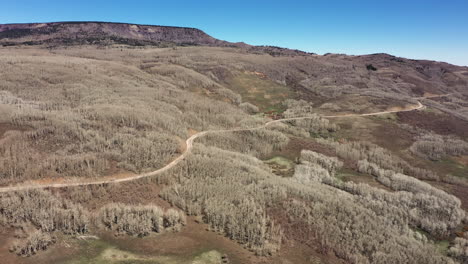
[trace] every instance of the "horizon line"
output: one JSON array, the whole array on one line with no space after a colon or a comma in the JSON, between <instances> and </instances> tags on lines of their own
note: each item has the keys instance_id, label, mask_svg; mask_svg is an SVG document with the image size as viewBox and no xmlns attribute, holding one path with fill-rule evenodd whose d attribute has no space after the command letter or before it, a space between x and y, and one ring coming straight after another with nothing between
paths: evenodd
<instances>
[{"instance_id":1,"label":"horizon line","mask_svg":"<svg viewBox=\"0 0 468 264\"><path fill-rule=\"evenodd\" d=\"M326 52L322 54L313 51L309 51L292 47L283 47L274 45L264 44L255 45L253 44L249 44L243 41L232 41L222 40L212 35L207 33L206 30L194 27L188 26L176 26L164 25L148 24L144 24L129 22L102 21L96 20L71 20L69 21L30 22L1 23L0 25L16 25L39 24L72 24L87 23L110 24L132 25L143 26L155 27L178 28L182 28L199 30L212 37L219 40L234 43L242 43L253 46L264 47L269 47L282 48L299 51L307 53L314 55L324 56L333 55L341 55L358 57L361 56L384 55L388 55L393 57L405 59L415 61L424 61L449 64L460 67L468 67L468 65L462 65L439 60L431 59L416 59L395 55L390 53L382 52L371 53L357 54L352 54L336 52Z\"/></svg>"}]
</instances>

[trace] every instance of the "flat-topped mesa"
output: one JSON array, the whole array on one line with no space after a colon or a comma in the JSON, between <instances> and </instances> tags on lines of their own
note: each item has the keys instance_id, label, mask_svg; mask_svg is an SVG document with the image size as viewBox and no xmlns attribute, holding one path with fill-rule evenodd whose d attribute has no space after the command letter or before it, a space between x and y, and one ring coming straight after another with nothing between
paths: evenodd
<instances>
[{"instance_id":1,"label":"flat-topped mesa","mask_svg":"<svg viewBox=\"0 0 468 264\"><path fill-rule=\"evenodd\" d=\"M0 24L0 46L35 45L60 46L87 45L104 45L121 44L133 46L145 46L145 45L162 47L179 46L200 46L223 47L233 47L243 49L245 52L259 54L268 54L272 56L306 56L312 53L271 46L255 46L247 44L243 42L230 42L217 39L196 28L167 26L146 25L108 22L62 22L40 23L8 24Z\"/></svg>"},{"instance_id":2,"label":"flat-topped mesa","mask_svg":"<svg viewBox=\"0 0 468 264\"><path fill-rule=\"evenodd\" d=\"M47 44L61 44L68 45L91 44L118 44L141 45L155 45L164 44L187 45L218 46L249 46L241 43L232 43L216 39L210 36L201 30L195 28L145 25L119 23L97 22L55 22L53 23L4 24L0 26L0 45L13 45L24 44L28 45Z\"/></svg>"}]
</instances>

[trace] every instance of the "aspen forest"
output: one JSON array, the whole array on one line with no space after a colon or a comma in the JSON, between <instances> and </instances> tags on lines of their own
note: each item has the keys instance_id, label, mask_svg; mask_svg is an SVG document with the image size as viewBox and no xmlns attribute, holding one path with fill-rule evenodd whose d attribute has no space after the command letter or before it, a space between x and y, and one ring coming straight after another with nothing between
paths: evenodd
<instances>
[{"instance_id":1,"label":"aspen forest","mask_svg":"<svg viewBox=\"0 0 468 264\"><path fill-rule=\"evenodd\" d=\"M436 83L428 88L432 93L449 94L444 100L433 100L415 92L428 78L416 61L409 60L403 65L392 57L374 55L349 57L338 54L322 56L264 47L256 49L232 46L158 46L118 44L109 45L33 46L5 46L0 48L0 242L0 257L13 263L138 263L270 263L377 264L398 263L445 264L468 263L468 154L467 91L461 88L468 80L462 69L446 67L461 80L453 83L438 75L430 78ZM195 262L210 252L218 262ZM375 71L365 68L371 61ZM426 67L443 67L435 62ZM397 80L392 74L404 76Z\"/></svg>"}]
</instances>

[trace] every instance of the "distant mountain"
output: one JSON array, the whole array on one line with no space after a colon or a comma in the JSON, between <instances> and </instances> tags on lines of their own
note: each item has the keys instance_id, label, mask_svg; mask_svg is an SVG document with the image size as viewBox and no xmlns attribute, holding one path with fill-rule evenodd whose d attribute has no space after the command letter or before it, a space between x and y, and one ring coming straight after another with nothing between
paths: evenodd
<instances>
[{"instance_id":1,"label":"distant mountain","mask_svg":"<svg viewBox=\"0 0 468 264\"><path fill-rule=\"evenodd\" d=\"M301 51L271 46L253 46L241 42L235 43L217 39L196 28L161 26L100 22L56 22L52 23L8 24L0 25L0 46L31 45L42 45L48 47L74 45L104 45L121 44L135 46L145 45L161 47L184 46L232 47L238 48L239 52L263 55L267 54L277 57L286 57L307 56L307 61L300 57L293 59L271 61L269 66L264 65L257 71L264 72L272 71L268 75L277 81L299 89L312 91L323 96L334 96L343 92L363 94L365 92L380 93L384 92L387 97L389 93L417 97L445 94L456 94L455 98L466 100L468 96L468 67L455 66L447 63L422 60L414 60L396 57L388 54L375 54L359 56L351 56L343 54L327 54L319 56ZM261 66L256 59L252 68ZM468 112L464 111L464 115L468 121ZM462 106L466 108L466 102ZM443 109L449 110L455 107Z\"/></svg>"},{"instance_id":2,"label":"distant mountain","mask_svg":"<svg viewBox=\"0 0 468 264\"><path fill-rule=\"evenodd\" d=\"M67 44L71 45L84 44L118 44L141 45L162 45L166 44L185 45L222 46L226 46L247 47L248 45L241 43L232 43L216 39L210 36L201 30L194 28L162 26L143 25L119 23L97 22L56 22L52 23L5 24L0 25L0 45L13 45L24 44L28 45L47 44Z\"/></svg>"},{"instance_id":3,"label":"distant mountain","mask_svg":"<svg viewBox=\"0 0 468 264\"><path fill-rule=\"evenodd\" d=\"M134 46L141 46L148 45L165 47L170 46L202 46L233 47L245 49L247 52L256 53L265 53L274 56L286 56L307 55L311 53L301 51L271 46L254 46L239 42L235 43L217 39L196 28L165 26L145 25L121 23L103 22L54 22L48 23L6 24L0 24L0 46L28 45L48 45L52 46L69 45L101 45L122 44Z\"/></svg>"}]
</instances>

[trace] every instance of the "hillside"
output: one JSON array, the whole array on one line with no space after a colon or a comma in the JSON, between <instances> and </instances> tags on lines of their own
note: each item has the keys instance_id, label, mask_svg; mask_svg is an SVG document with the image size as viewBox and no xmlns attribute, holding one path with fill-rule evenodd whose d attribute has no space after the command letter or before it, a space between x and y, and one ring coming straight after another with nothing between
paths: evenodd
<instances>
[{"instance_id":1,"label":"hillside","mask_svg":"<svg viewBox=\"0 0 468 264\"><path fill-rule=\"evenodd\" d=\"M196 29L92 22L25 24L0 26L0 121L0 259L5 263L229 263L233 264L336 263L466 263L468 240L468 132L468 68L438 62L400 58L385 54L354 56L339 54L318 55L275 47L234 44L217 40Z\"/></svg>"}]
</instances>

